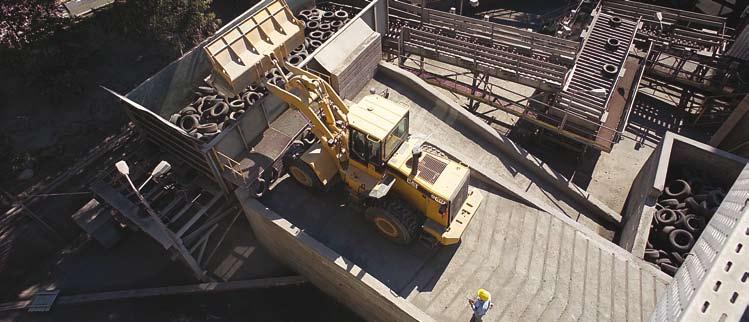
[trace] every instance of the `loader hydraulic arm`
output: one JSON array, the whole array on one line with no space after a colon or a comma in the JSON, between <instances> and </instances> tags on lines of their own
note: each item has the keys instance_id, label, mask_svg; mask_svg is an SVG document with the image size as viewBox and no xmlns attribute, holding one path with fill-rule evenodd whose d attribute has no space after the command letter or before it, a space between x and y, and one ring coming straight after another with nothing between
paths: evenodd
<instances>
[{"instance_id":1,"label":"loader hydraulic arm","mask_svg":"<svg viewBox=\"0 0 749 322\"><path fill-rule=\"evenodd\" d=\"M343 172L347 166L348 156L348 115L349 110L347 106L328 83L318 76L289 64L285 64L285 68L289 70L292 76L288 78L284 77L284 83L281 87L270 83L265 84L269 91L294 108L301 112L311 123L311 130L320 141L323 149L334 157L339 172Z\"/></svg>"}]
</instances>

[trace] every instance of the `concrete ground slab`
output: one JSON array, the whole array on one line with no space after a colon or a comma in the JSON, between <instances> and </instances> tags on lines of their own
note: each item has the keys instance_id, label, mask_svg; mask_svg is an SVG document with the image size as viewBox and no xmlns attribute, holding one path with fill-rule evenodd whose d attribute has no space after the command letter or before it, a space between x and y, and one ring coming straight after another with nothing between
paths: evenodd
<instances>
[{"instance_id":1,"label":"concrete ground slab","mask_svg":"<svg viewBox=\"0 0 749 322\"><path fill-rule=\"evenodd\" d=\"M670 278L655 268L599 236L591 234L586 228L567 218L561 218L528 206L506 194L474 180L470 184L480 189L485 198L464 236L462 243L453 246L432 248L418 242L405 247L392 244L378 234L355 207L349 205L345 191L311 192L285 176L260 202L299 229L335 252L384 284L397 296L402 297L438 321L459 321L470 319L470 311L466 301L480 286L493 292L495 306L487 317L487 321L579 319L592 320L640 321L646 319L658 296L659 289L665 287ZM313 266L319 263L304 263Z\"/></svg>"},{"instance_id":2,"label":"concrete ground slab","mask_svg":"<svg viewBox=\"0 0 749 322\"><path fill-rule=\"evenodd\" d=\"M374 88L378 93L388 88L390 99L408 106L411 110L411 133L428 137L428 141L438 146L467 164L471 167L496 181L501 179L503 185L516 187L521 193L541 201L554 210L587 226L595 232L608 239L612 239L614 234L611 228L591 214L589 210L575 201L572 195L582 191L574 191L566 186L564 191L557 189L537 176L524 165L520 164L511 156L505 154L492 142L487 141L472 128L464 124L465 120L460 120L453 114L452 107L441 106L442 102L431 101L415 92L412 88L382 73L378 72L362 92L353 100L357 101L370 92L366 89ZM518 155L528 153L517 147L512 151ZM509 139L506 144L513 145Z\"/></svg>"}]
</instances>

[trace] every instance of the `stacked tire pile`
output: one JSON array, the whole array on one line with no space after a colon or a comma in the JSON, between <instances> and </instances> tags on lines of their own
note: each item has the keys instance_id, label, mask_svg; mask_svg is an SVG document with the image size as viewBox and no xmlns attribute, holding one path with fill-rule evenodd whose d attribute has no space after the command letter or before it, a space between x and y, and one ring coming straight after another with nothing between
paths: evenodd
<instances>
[{"instance_id":1,"label":"stacked tire pile","mask_svg":"<svg viewBox=\"0 0 749 322\"><path fill-rule=\"evenodd\" d=\"M250 86L238 96L233 98L228 98L221 95L217 92L215 88L208 86L199 86L195 92L196 99L186 107L171 116L170 121L187 132L190 135L204 142L210 142L210 140L238 119L246 110L250 108L268 92L264 87L253 85Z\"/></svg>"},{"instance_id":2,"label":"stacked tire pile","mask_svg":"<svg viewBox=\"0 0 749 322\"><path fill-rule=\"evenodd\" d=\"M657 266L666 273L673 276L681 265L694 244L725 197L725 191L721 188L707 184L701 179L677 179L669 182L656 205L656 212L652 221L649 239L644 256L645 260Z\"/></svg>"},{"instance_id":3,"label":"stacked tire pile","mask_svg":"<svg viewBox=\"0 0 749 322\"><path fill-rule=\"evenodd\" d=\"M338 30L350 20L350 13L343 9L331 7L329 11L322 8L317 8L301 10L297 17L305 23L305 40L304 44L301 48L297 48L291 55L288 62L297 66L295 55L308 55L312 53L331 37Z\"/></svg>"},{"instance_id":4,"label":"stacked tire pile","mask_svg":"<svg viewBox=\"0 0 749 322\"><path fill-rule=\"evenodd\" d=\"M219 94L217 90L210 86L200 86L196 89L194 101L170 117L170 121L184 130L190 135L204 142L209 142L224 129L237 120L248 109L253 107L261 98L267 94L267 90L263 85L255 84L250 86L236 97L229 98ZM298 66L313 52L318 48L349 20L350 14L346 10L332 8L328 10L314 8L307 10L302 10L297 17L305 23L305 43L291 51L290 55L284 59L287 63ZM287 70L274 68L264 75L267 82L283 87L283 74L289 75Z\"/></svg>"}]
</instances>

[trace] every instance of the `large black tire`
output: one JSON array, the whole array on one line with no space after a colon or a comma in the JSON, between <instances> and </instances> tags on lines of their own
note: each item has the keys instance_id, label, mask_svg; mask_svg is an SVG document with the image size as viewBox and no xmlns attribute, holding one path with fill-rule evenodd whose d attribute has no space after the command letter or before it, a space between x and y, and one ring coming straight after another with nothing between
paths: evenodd
<instances>
[{"instance_id":1,"label":"large black tire","mask_svg":"<svg viewBox=\"0 0 749 322\"><path fill-rule=\"evenodd\" d=\"M694 238L692 234L685 230L679 229L675 229L669 233L668 239L672 249L678 252L688 252L691 248L693 246Z\"/></svg>"},{"instance_id":2,"label":"large black tire","mask_svg":"<svg viewBox=\"0 0 749 322\"><path fill-rule=\"evenodd\" d=\"M409 244L419 237L421 230L421 226L423 218L401 200L394 198L385 198L374 200L371 204L365 211L366 218L372 222L377 230L385 237L395 243L403 245Z\"/></svg>"},{"instance_id":3,"label":"large black tire","mask_svg":"<svg viewBox=\"0 0 749 322\"><path fill-rule=\"evenodd\" d=\"M683 180L675 180L670 182L668 186L666 187L664 192L667 197L682 200L687 197L691 194L691 188L687 181Z\"/></svg>"},{"instance_id":4,"label":"large black tire","mask_svg":"<svg viewBox=\"0 0 749 322\"><path fill-rule=\"evenodd\" d=\"M296 158L290 158L286 164L286 168L290 175L299 183L307 188L319 191L323 189L323 186L317 175L311 167L306 163L300 159Z\"/></svg>"},{"instance_id":5,"label":"large black tire","mask_svg":"<svg viewBox=\"0 0 749 322\"><path fill-rule=\"evenodd\" d=\"M677 220L678 218L678 214L674 211L670 209L662 209L657 211L655 215L657 218L658 222L662 225L670 225L674 224Z\"/></svg>"}]
</instances>

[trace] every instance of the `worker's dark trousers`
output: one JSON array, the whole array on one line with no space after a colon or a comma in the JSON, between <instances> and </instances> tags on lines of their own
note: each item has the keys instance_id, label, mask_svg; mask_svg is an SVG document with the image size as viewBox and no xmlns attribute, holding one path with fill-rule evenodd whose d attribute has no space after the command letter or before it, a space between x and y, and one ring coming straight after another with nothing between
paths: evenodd
<instances>
[{"instance_id":1,"label":"worker's dark trousers","mask_svg":"<svg viewBox=\"0 0 749 322\"><path fill-rule=\"evenodd\" d=\"M483 321L482 317L479 317L475 315L473 315L470 321L471 322L481 322Z\"/></svg>"}]
</instances>

